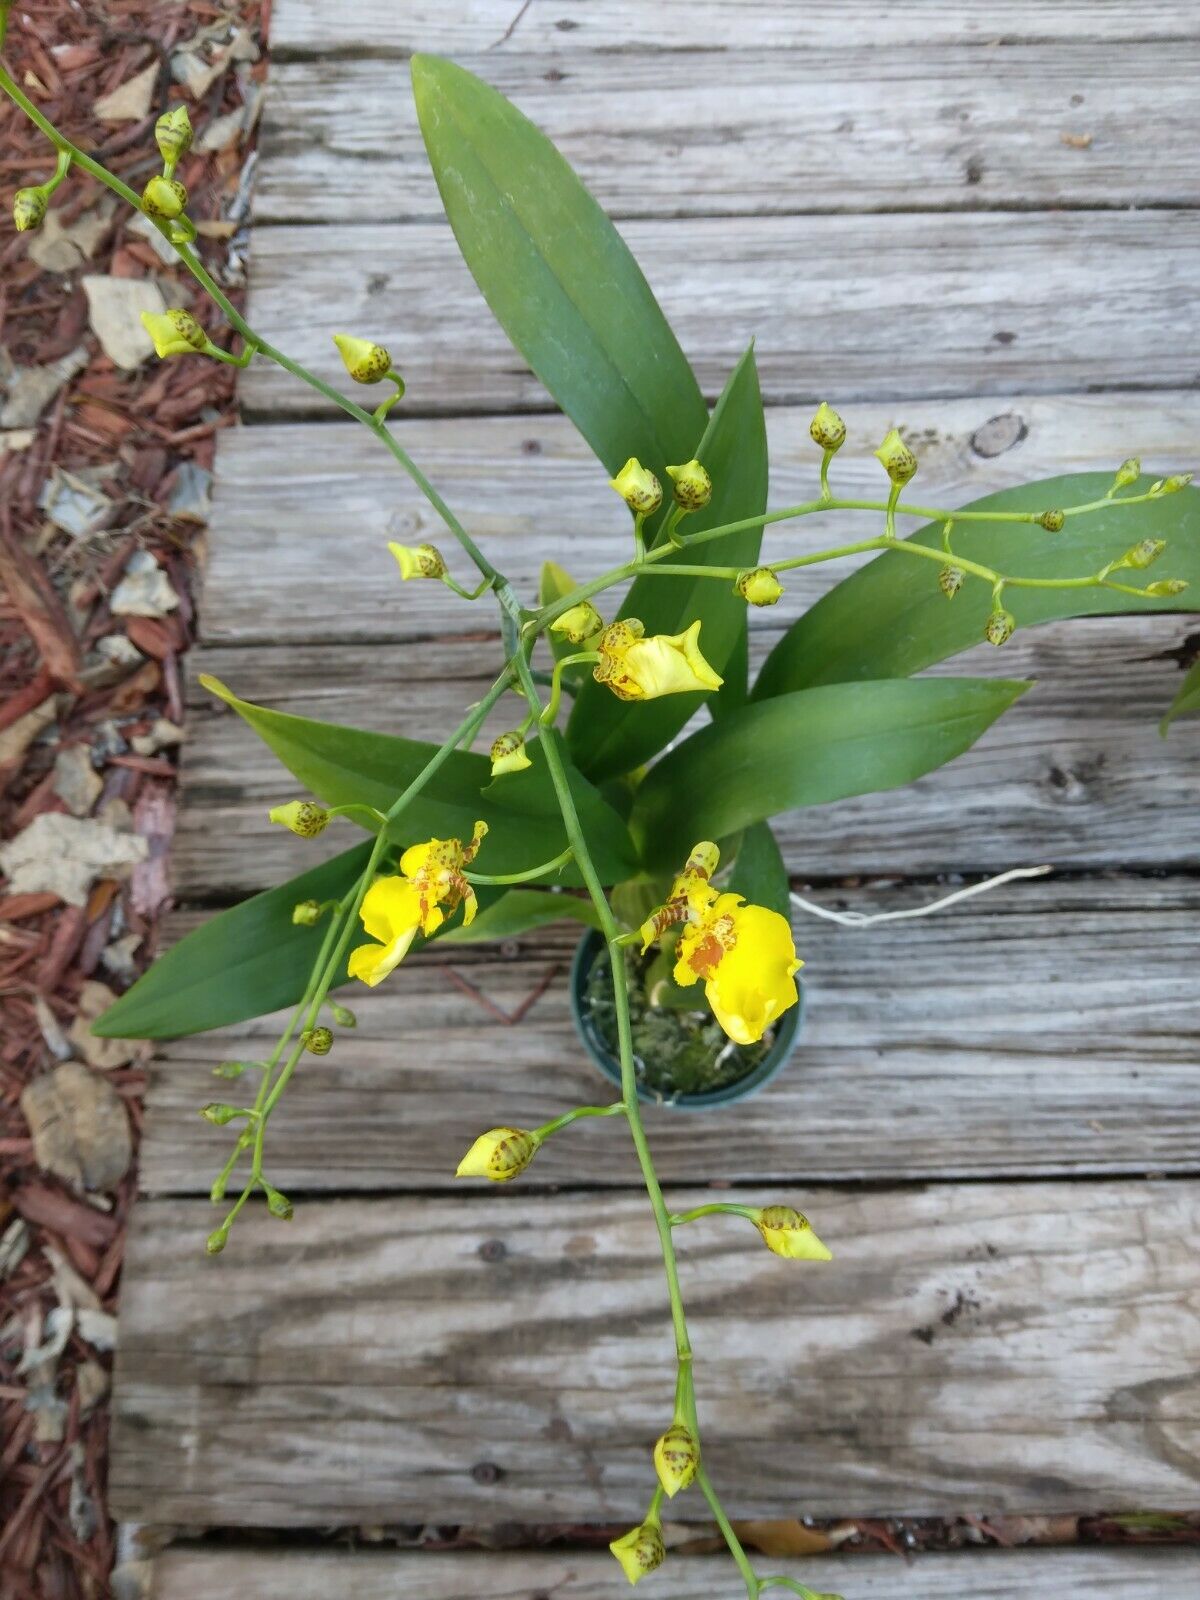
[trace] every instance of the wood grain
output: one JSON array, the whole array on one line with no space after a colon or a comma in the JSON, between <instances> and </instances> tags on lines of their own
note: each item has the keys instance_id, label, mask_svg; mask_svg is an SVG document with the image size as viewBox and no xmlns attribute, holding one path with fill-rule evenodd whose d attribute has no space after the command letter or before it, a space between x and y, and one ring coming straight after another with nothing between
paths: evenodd
<instances>
[{"instance_id":1,"label":"wood grain","mask_svg":"<svg viewBox=\"0 0 1200 1600\"><path fill-rule=\"evenodd\" d=\"M110 1492L116 1518L158 1523L285 1526L423 1520L438 1506L460 1519L614 1520L641 1514L651 1479L648 1448L670 1410L673 1356L655 1234L642 1196L532 1198L490 1193L458 1199L337 1201L300 1209L290 1225L249 1212L223 1257L205 1262L201 1242L213 1215L204 1202L156 1201L138 1207L123 1297ZM724 1217L680 1231L681 1269L689 1300L707 1464L735 1517L959 1511L967 1504L1008 1511L1074 1511L1129 1503L1192 1507L1200 1477L1200 1324L1195 1316L1194 1236L1200 1221L1200 1187L1192 1182L964 1185L855 1193L809 1189L796 1195L836 1254L831 1266L806 1270L767 1253L749 1226Z\"/></svg>"},{"instance_id":2,"label":"wood grain","mask_svg":"<svg viewBox=\"0 0 1200 1600\"><path fill-rule=\"evenodd\" d=\"M1087 879L1016 883L933 917L855 930L800 916L796 939L806 962L806 1017L797 1055L778 1079L759 1095L713 1116L648 1107L646 1114L658 1169L670 1182L839 1179L1199 1170L1194 1109L1200 1076L1194 1044L1200 1025L1194 955L1200 887L1191 879ZM605 1099L610 1087L585 1056L570 1019L566 973L576 934L555 930L495 948L449 945L408 961L378 990L343 989L359 1020L327 1058L306 1059L271 1122L269 1169L282 1188L317 1192L458 1188L450 1175L474 1134L492 1125L535 1126L572 1105ZM152 1072L140 1177L151 1192L205 1193L231 1146L228 1131L211 1129L197 1114L214 1093L212 1067L220 1058L261 1059L278 1030L278 1019L265 1018L167 1046ZM619 1127L588 1124L545 1145L527 1181L602 1188L639 1182L630 1147ZM886 911L927 903L939 890L894 883L867 890L814 893L825 904ZM519 1031L510 1031L447 974L445 965L508 1015L551 974L555 976Z\"/></svg>"},{"instance_id":3,"label":"wood grain","mask_svg":"<svg viewBox=\"0 0 1200 1600\"><path fill-rule=\"evenodd\" d=\"M548 1594L559 1600L612 1600L615 1579L611 1557L605 1551L494 1551L430 1553L384 1551L232 1548L171 1548L154 1558L150 1600L212 1600L213 1596L248 1591L262 1600L327 1600L330 1595L353 1593L357 1600L473 1600L485 1591L492 1600L533 1600ZM784 1570L808 1586L842 1590L855 1600L1015 1600L1128 1600L1153 1593L1154 1600L1194 1600L1197 1556L1193 1550L1163 1548L1081 1549L993 1550L901 1560L893 1557L821 1558L799 1561L770 1560L771 1571ZM725 1556L672 1555L654 1580L658 1600L707 1600L730 1584Z\"/></svg>"},{"instance_id":4,"label":"wood grain","mask_svg":"<svg viewBox=\"0 0 1200 1600\"><path fill-rule=\"evenodd\" d=\"M743 49L860 47L866 39L880 47L919 49L934 44L965 43L994 48L1018 42L1090 39L1116 44L1157 39L1195 40L1199 27L1190 0L1149 0L1133 8L1124 0L1019 0L915 0L901 9L884 0L845 0L816 12L792 5L763 5L760 0L656 0L653 6L630 4L628 0L538 0L525 9L519 0L409 0L400 8L391 0L358 0L338 18L337 43L343 54L372 53L401 60L414 50L450 53L489 51L498 58L552 48L570 55L599 49L650 52L668 60L681 54L694 54L718 82L728 57ZM328 53L331 17L322 0L286 0L273 16L272 47L277 58Z\"/></svg>"},{"instance_id":5,"label":"wood grain","mask_svg":"<svg viewBox=\"0 0 1200 1600\"><path fill-rule=\"evenodd\" d=\"M354 424L288 424L227 430L222 437L201 622L206 643L396 641L493 629L493 612L485 601L471 607L437 584L400 584L386 542L440 541L462 578L469 575L436 517L379 445ZM1112 470L1128 454L1133 426L1147 470L1165 473L1195 466L1200 426L1200 392L1174 392L996 397L954 401L901 399L846 407L848 435L832 473L836 491L853 499L878 497L886 483L872 452L889 427L899 426L921 455L919 503L953 507L1012 484L1079 470ZM630 520L585 444L562 416L405 420L400 435L481 545L524 595L535 595L542 563L549 557L579 577L591 576L628 558ZM810 408L775 408L767 414L772 507L802 503L817 494L818 455L808 435ZM777 526L767 537L771 553L817 549L878 532L878 516L838 512ZM793 572L773 619L792 618L852 568L851 562Z\"/></svg>"},{"instance_id":6,"label":"wood grain","mask_svg":"<svg viewBox=\"0 0 1200 1600\"><path fill-rule=\"evenodd\" d=\"M769 404L828 399L839 405L865 399L1074 391L1135 385L1188 386L1196 379L1194 351L1181 334L1200 306L1195 265L1200 249L1200 213L1160 209L1151 219L1134 212L987 212L966 218L936 213L748 218L736 227L721 217L631 221L621 227L709 396L716 394L753 337L764 395ZM249 320L259 333L331 383L347 383L330 336L341 328L357 329L386 343L408 383L408 414L545 410L548 398L492 319L445 222L348 226L342 223L262 229L255 238ZM249 367L241 383L245 404L258 414L317 414L331 409L311 390L268 362Z\"/></svg>"},{"instance_id":7,"label":"wood grain","mask_svg":"<svg viewBox=\"0 0 1200 1600\"><path fill-rule=\"evenodd\" d=\"M1145 43L1121 51L1095 39L1008 47L983 54L974 46L933 46L917 54L870 45L758 51L739 48L722 55L717 100L711 70L680 56L669 68L654 52L487 52L455 59L513 100L551 139L614 218L867 211L1197 204L1200 179L1188 153L1200 139L1200 107L1192 88L1200 67L1200 40ZM407 88L394 59L340 59L278 63L272 73L264 137L269 154L254 202L258 223L324 221L331 212L383 222L441 219L442 209Z\"/></svg>"}]
</instances>

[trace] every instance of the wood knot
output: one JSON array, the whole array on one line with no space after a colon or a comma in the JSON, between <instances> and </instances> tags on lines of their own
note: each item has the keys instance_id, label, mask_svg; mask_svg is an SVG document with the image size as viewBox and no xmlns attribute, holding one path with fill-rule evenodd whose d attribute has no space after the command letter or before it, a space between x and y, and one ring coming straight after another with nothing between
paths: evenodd
<instances>
[{"instance_id":1,"label":"wood knot","mask_svg":"<svg viewBox=\"0 0 1200 1600\"><path fill-rule=\"evenodd\" d=\"M1027 437L1028 429L1022 417L1015 413L1003 413L988 420L971 434L970 443L973 452L985 459L993 459L1018 445Z\"/></svg>"}]
</instances>

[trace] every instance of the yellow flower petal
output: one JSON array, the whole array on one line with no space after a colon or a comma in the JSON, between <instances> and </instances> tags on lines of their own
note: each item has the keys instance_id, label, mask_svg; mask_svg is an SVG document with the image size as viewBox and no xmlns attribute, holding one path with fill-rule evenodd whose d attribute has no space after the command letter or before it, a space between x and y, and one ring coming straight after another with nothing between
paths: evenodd
<instances>
[{"instance_id":1,"label":"yellow flower petal","mask_svg":"<svg viewBox=\"0 0 1200 1600\"><path fill-rule=\"evenodd\" d=\"M400 964L415 938L418 926L414 925L386 944L369 944L357 947L350 954L347 970L349 976L374 987L386 977Z\"/></svg>"},{"instance_id":2,"label":"yellow flower petal","mask_svg":"<svg viewBox=\"0 0 1200 1600\"><path fill-rule=\"evenodd\" d=\"M761 1209L756 1224L765 1242L771 1251L785 1258L818 1261L832 1260L832 1253L816 1235L806 1217L790 1207L780 1205Z\"/></svg>"},{"instance_id":3,"label":"yellow flower petal","mask_svg":"<svg viewBox=\"0 0 1200 1600\"><path fill-rule=\"evenodd\" d=\"M662 490L659 481L653 472L642 466L636 457L630 457L616 476L609 480L611 486L625 501L632 511L642 515L648 515L655 511L662 502Z\"/></svg>"},{"instance_id":4,"label":"yellow flower petal","mask_svg":"<svg viewBox=\"0 0 1200 1600\"><path fill-rule=\"evenodd\" d=\"M720 957L706 984L706 997L718 1021L731 1040L744 1045L761 1039L768 1026L799 1000L794 975L802 964L796 957L790 926L783 916L762 906L744 905L726 913L732 915L734 942ZM722 896L713 910L720 911L723 901L733 897Z\"/></svg>"},{"instance_id":5,"label":"yellow flower petal","mask_svg":"<svg viewBox=\"0 0 1200 1600\"><path fill-rule=\"evenodd\" d=\"M658 1523L647 1521L609 1544L610 1551L618 1561L630 1583L636 1585L640 1580L661 1565L665 1558L665 1548Z\"/></svg>"},{"instance_id":6,"label":"yellow flower petal","mask_svg":"<svg viewBox=\"0 0 1200 1600\"><path fill-rule=\"evenodd\" d=\"M421 923L420 898L415 886L405 877L391 875L377 879L368 890L363 900L360 915L366 932L373 938L386 944L406 933L412 934Z\"/></svg>"}]
</instances>

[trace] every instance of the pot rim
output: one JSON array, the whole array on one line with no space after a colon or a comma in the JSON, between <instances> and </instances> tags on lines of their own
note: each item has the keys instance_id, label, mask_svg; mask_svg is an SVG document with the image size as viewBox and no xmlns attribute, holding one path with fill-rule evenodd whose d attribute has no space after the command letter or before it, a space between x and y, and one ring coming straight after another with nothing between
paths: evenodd
<instances>
[{"instance_id":1,"label":"pot rim","mask_svg":"<svg viewBox=\"0 0 1200 1600\"><path fill-rule=\"evenodd\" d=\"M636 1086L639 1103L677 1110L704 1111L735 1103L755 1093L776 1077L795 1050L804 1018L805 994L803 983L797 979L798 1001L777 1024L775 1038L767 1054L757 1066L741 1078L720 1088L699 1093L682 1093L668 1097L640 1083ZM576 948L571 964L570 985L571 1010L576 1031L589 1057L607 1079L621 1087L619 1065L585 1013L581 1001L584 985L597 957L604 949L605 942L599 930L590 928L585 931Z\"/></svg>"}]
</instances>

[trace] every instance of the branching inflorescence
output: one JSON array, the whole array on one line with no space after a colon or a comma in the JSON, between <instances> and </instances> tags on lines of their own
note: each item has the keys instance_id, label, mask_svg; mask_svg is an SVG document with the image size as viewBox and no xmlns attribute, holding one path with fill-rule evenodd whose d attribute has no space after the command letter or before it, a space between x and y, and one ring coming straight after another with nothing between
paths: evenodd
<instances>
[{"instance_id":1,"label":"branching inflorescence","mask_svg":"<svg viewBox=\"0 0 1200 1600\"><path fill-rule=\"evenodd\" d=\"M507 1182L521 1175L545 1140L583 1119L623 1117L633 1143L660 1242L674 1336L677 1374L672 1415L652 1451L658 1481L642 1521L611 1546L632 1583L662 1563L661 1502L694 1484L708 1501L753 1599L765 1588L788 1587L809 1600L820 1600L791 1577L758 1575L720 1504L704 1467L690 1344L673 1240L675 1229L711 1215L730 1215L752 1223L771 1252L792 1260L827 1261L831 1255L802 1214L784 1203L761 1208L718 1202L672 1213L661 1190L641 1119L631 1036L625 946L677 937L674 979L685 987L703 982L706 1000L728 1037L741 1045L759 1039L796 1000L796 954L786 918L714 885L719 853L712 841L698 841L664 897L637 929L621 926L600 878L573 796L558 723L565 672L584 665L618 697L633 702L719 687L722 680L703 654L698 620L677 635L651 635L632 617L606 623L593 601L629 578L656 575L724 582L753 607L775 605L790 570L872 552L893 551L937 567L930 577L949 601L972 581L990 586L985 638L1001 647L1017 625L1006 598L1034 588L1097 588L1153 599L1176 594L1185 586L1175 579L1128 583L1161 555L1164 541L1143 538L1093 572L1062 579L1006 573L955 552L954 528L978 522L1038 524L1050 539L1070 520L1118 499L1130 508L1183 488L1186 476L1162 479L1140 494L1122 495L1140 476L1137 461L1124 462L1102 499L1036 511L955 511L912 504L901 497L918 469L917 457L895 429L875 451L890 483L885 499L840 499L830 486L830 465L847 436L844 422L822 403L809 430L821 453L818 494L806 502L688 534L688 517L708 505L714 486L699 459L669 467L672 501L651 534L665 497L657 476L633 457L610 482L632 512L631 558L540 606L525 607L386 424L405 387L385 348L368 338L334 335L349 377L359 385L389 382L395 391L369 412L268 344L242 319L196 255L186 192L173 174L193 135L182 105L160 117L155 131L164 166L139 195L61 135L1 67L0 86L47 136L58 156L52 178L15 196L14 213L19 230L39 226L51 195L73 167L83 170L149 218L243 342L239 356L219 347L183 307L143 319L160 358L199 355L244 366L257 355L290 371L371 432L415 481L479 576L474 587L458 581L435 545L390 546L403 579L440 582L469 601L491 594L499 608L506 654L495 682L386 810L293 800L272 809L271 818L302 838L316 837L336 815L354 811L375 835L367 860L348 891L333 901L301 900L291 912L295 924L324 930L303 996L267 1061L221 1063L217 1075L235 1081L251 1068L260 1074L249 1104L210 1103L202 1113L214 1125L240 1125L228 1160L212 1185L212 1201L221 1205L238 1168L246 1168L241 1186L206 1248L220 1253L241 1210L259 1193L274 1217L290 1218L293 1206L264 1173L265 1137L270 1118L304 1054L326 1055L355 1017L329 994L348 975L373 988L400 964L419 935L431 936L462 907L464 925L475 917L475 886L549 881L570 861L581 876L611 960L621 1067L621 1097L611 1104L571 1108L531 1130L499 1125L479 1135L460 1161L457 1175ZM489 875L474 868L487 854L487 825L480 821L469 840L432 838L397 849L394 826L455 750L469 747L494 706L510 691L523 699L524 718L491 745L491 773L497 781L531 766L525 740L536 733L561 814L568 848L525 872ZM882 530L868 539L776 558L747 570L688 561L688 552L730 534L842 510L876 514ZM549 677L534 667L534 649L550 635L578 649L559 656ZM940 545L899 538L900 517L942 525Z\"/></svg>"}]
</instances>

